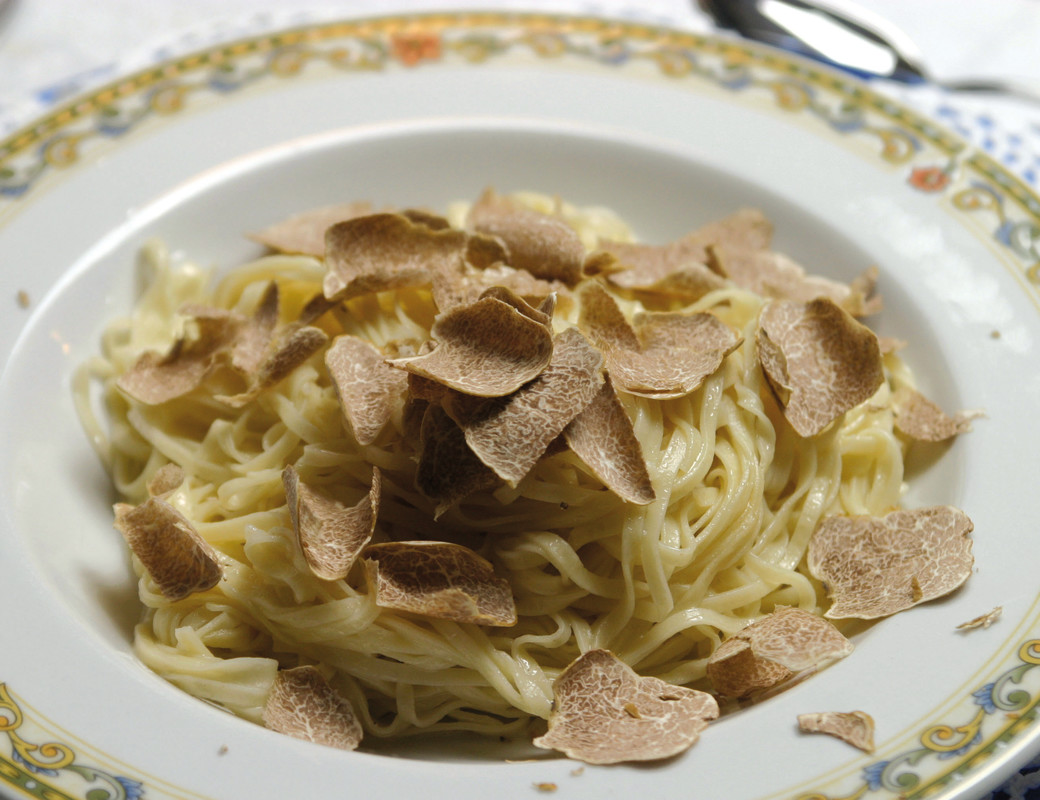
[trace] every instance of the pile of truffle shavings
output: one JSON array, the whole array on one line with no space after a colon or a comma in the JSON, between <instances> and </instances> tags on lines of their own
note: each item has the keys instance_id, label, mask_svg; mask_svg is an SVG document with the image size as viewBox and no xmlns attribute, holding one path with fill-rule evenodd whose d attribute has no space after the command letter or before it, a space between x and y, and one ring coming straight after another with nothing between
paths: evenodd
<instances>
[{"instance_id":1,"label":"pile of truffle shavings","mask_svg":"<svg viewBox=\"0 0 1040 800\"><path fill-rule=\"evenodd\" d=\"M243 389L215 397L230 407L243 407L310 359L322 359L352 435L361 446L375 442L399 408L418 441L415 483L437 517L473 493L522 481L541 458L569 447L609 490L630 503L649 504L656 494L621 394L664 399L689 394L720 367L742 338L711 312L688 313L684 307L712 292L737 286L765 296L755 342L763 374L786 421L800 437L815 437L876 393L884 378L881 341L858 318L880 309L873 268L848 285L807 274L798 264L771 250L772 225L760 212L746 208L663 246L601 240L591 251L561 213L540 211L488 189L470 208L463 227L423 210L380 210L361 203L305 211L253 236L274 251L320 257L327 266L322 290L293 322L279 323L279 286L272 282L251 316L212 307L186 307L187 330L166 353L146 352L117 381L122 392L136 402L155 406L199 390L220 369L239 376ZM707 664L714 695L639 676L609 651L587 651L558 676L547 733L534 743L594 764L667 758L689 747L719 711L717 699L747 699L846 656L853 646L828 620L800 609L780 608L724 641ZM343 580L358 564L377 606L489 627L514 625L517 613L510 586L483 557L461 544L429 541L371 542L380 522L381 472L373 468L370 491L350 507L302 479L292 464L285 464L283 480L291 524L308 567L321 580ZM970 520L954 508L896 511L883 518L829 517L811 537L808 569L829 588L831 618L884 616L950 592L971 574ZM116 506L116 524L160 592L171 602L219 584L223 559L168 500L187 478L174 464L154 476L146 503ZM354 749L363 736L356 714L319 666L281 670L263 715L267 727L338 748ZM355 297L406 288L429 289L437 311L426 341L379 346L353 335L328 336L320 317ZM897 397L895 423L908 438L943 439L967 430L970 415L949 416L915 392ZM633 298L656 310L626 314Z\"/></svg>"}]
</instances>

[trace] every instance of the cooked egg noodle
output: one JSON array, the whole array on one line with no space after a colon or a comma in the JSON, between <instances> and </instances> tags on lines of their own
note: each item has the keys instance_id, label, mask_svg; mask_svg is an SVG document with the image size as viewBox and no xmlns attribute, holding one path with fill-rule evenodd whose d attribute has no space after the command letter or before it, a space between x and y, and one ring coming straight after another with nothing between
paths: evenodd
<instances>
[{"instance_id":1,"label":"cooked egg noodle","mask_svg":"<svg viewBox=\"0 0 1040 800\"><path fill-rule=\"evenodd\" d=\"M187 692L257 722L277 668L316 662L354 706L368 735L395 736L431 730L464 730L499 735L518 734L551 710L553 678L573 659L591 648L609 648L641 673L682 684L702 685L705 660L721 640L782 603L816 611L822 600L803 564L809 537L821 516L834 513L882 513L898 505L903 479L903 448L893 432L889 384L821 436L802 440L783 421L755 358L755 325L763 299L737 288L714 292L687 308L714 313L743 335L743 342L699 389L684 397L662 400L620 395L641 443L657 497L645 507L622 502L569 450L545 457L519 485L474 494L433 522L431 503L414 488L416 444L407 434L403 403L374 445L360 446L348 430L319 353L238 411L214 399L216 393L242 391L241 379L219 370L200 389L156 407L123 396L114 383L146 350L165 351L191 327L181 309L187 303L217 305L249 316L270 280L279 282L283 322L292 319L321 286L323 264L311 258L270 256L237 268L213 284L202 270L175 261L156 243L142 255L150 279L131 316L108 325L102 340L102 356L85 364L73 384L84 425L124 499L135 504L147 498L147 481L164 463L178 463L188 477L166 500L187 516L218 554L225 573L219 585L176 602L165 599L135 557L145 615L135 632L134 649L146 666ZM378 608L357 565L345 580L323 581L310 573L291 528L281 477L284 465L293 463L303 479L352 505L368 490L374 465L383 476L376 540L433 539L464 543L488 558L513 589L520 621L513 627L481 627ZM383 347L399 341L423 342L436 312L427 290L409 289L355 299L316 322L331 336L349 332ZM608 212L582 212L535 195L529 202L564 211L591 242L599 227L618 239L624 228ZM896 355L886 361L901 384L911 379ZM577 318L573 309L556 319L558 329ZM629 312L639 304L621 298Z\"/></svg>"}]
</instances>

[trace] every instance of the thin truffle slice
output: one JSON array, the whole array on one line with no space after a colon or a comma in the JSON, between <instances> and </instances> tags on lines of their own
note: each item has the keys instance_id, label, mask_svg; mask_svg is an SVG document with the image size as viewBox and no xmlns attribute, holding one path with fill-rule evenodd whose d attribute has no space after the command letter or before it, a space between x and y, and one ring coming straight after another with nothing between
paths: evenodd
<instances>
[{"instance_id":1,"label":"thin truffle slice","mask_svg":"<svg viewBox=\"0 0 1040 800\"><path fill-rule=\"evenodd\" d=\"M904 349L907 345L907 341L893 337L879 336L878 338L881 351L883 355L888 355Z\"/></svg>"},{"instance_id":2,"label":"thin truffle slice","mask_svg":"<svg viewBox=\"0 0 1040 800\"><path fill-rule=\"evenodd\" d=\"M497 264L484 269L466 268L458 272L440 272L433 276L432 291L435 303L440 312L446 312L457 306L470 304L478 300L492 287L503 287L530 304L539 303L547 297L567 291L567 286L557 281L548 281L536 278L526 271L516 269L505 264Z\"/></svg>"},{"instance_id":3,"label":"thin truffle slice","mask_svg":"<svg viewBox=\"0 0 1040 800\"><path fill-rule=\"evenodd\" d=\"M492 297L509 305L524 316L542 325L551 330L552 315L555 305L555 300L552 294L543 299L543 307L536 307L507 287L499 285L489 286L480 297Z\"/></svg>"},{"instance_id":4,"label":"thin truffle slice","mask_svg":"<svg viewBox=\"0 0 1040 800\"><path fill-rule=\"evenodd\" d=\"M436 345L430 352L413 357L392 360L392 365L431 379L464 393L485 397L496 397L510 394L540 374L550 362L553 349L552 334L547 324L518 309L517 305L492 294L483 297L470 305L457 307L439 317L430 331ZM530 308L523 300L515 299Z\"/></svg>"},{"instance_id":5,"label":"thin truffle slice","mask_svg":"<svg viewBox=\"0 0 1040 800\"><path fill-rule=\"evenodd\" d=\"M345 750L355 750L362 739L363 730L350 702L335 690L315 666L303 666L280 670L276 676L262 715L264 725L269 729L303 740Z\"/></svg>"},{"instance_id":6,"label":"thin truffle slice","mask_svg":"<svg viewBox=\"0 0 1040 800\"><path fill-rule=\"evenodd\" d=\"M510 266L527 271L536 277L551 280L558 280L570 286L574 285L582 278L582 267L586 253L579 235L569 224L560 218L531 209L508 197L499 195L489 188L471 207L468 214L467 225L478 232L499 238L508 248Z\"/></svg>"},{"instance_id":7,"label":"thin truffle slice","mask_svg":"<svg viewBox=\"0 0 1040 800\"><path fill-rule=\"evenodd\" d=\"M435 502L434 519L438 518L449 508L471 494L498 485L500 478L469 449L464 433L440 405L428 405L423 415L419 433L419 461L416 472L416 488L425 496Z\"/></svg>"},{"instance_id":8,"label":"thin truffle slice","mask_svg":"<svg viewBox=\"0 0 1040 800\"><path fill-rule=\"evenodd\" d=\"M220 581L223 571L215 551L197 532L189 520L171 505L153 496L137 507L122 503L115 504L115 526L123 535L129 546L153 579L164 597L172 602L213 587Z\"/></svg>"},{"instance_id":9,"label":"thin truffle slice","mask_svg":"<svg viewBox=\"0 0 1040 800\"><path fill-rule=\"evenodd\" d=\"M187 476L182 467L174 463L168 463L157 470L147 484L148 494L153 497L164 497L181 486Z\"/></svg>"},{"instance_id":10,"label":"thin truffle slice","mask_svg":"<svg viewBox=\"0 0 1040 800\"><path fill-rule=\"evenodd\" d=\"M664 399L684 396L694 391L720 368L726 356L739 346L742 339L720 320L710 313L686 314L663 314L645 313L637 316L633 322L642 347L638 350L611 350L607 355L609 371L619 386L629 393L651 398ZM673 328L675 336L666 331ZM671 344L680 341L684 344Z\"/></svg>"},{"instance_id":11,"label":"thin truffle slice","mask_svg":"<svg viewBox=\"0 0 1040 800\"><path fill-rule=\"evenodd\" d=\"M700 734L719 713L718 704L710 694L670 684L652 677L642 677L607 650L592 650L579 657L560 674L554 684L554 705L548 720L548 732L532 741L538 747L558 750L570 757L592 764L611 764L634 761L651 761L670 757L685 751L696 742Z\"/></svg>"},{"instance_id":12,"label":"thin truffle slice","mask_svg":"<svg viewBox=\"0 0 1040 800\"><path fill-rule=\"evenodd\" d=\"M590 281L582 285L579 291L580 307L578 326L600 347L605 350L640 350L640 343L638 337L614 298L597 282Z\"/></svg>"},{"instance_id":13,"label":"thin truffle slice","mask_svg":"<svg viewBox=\"0 0 1040 800\"><path fill-rule=\"evenodd\" d=\"M265 390L277 384L324 346L328 341L328 335L319 328L309 326L291 325L286 327L276 339L271 350L257 370L251 377L249 388L244 392L234 395L215 395L217 399L235 408L239 408L252 401Z\"/></svg>"},{"instance_id":14,"label":"thin truffle slice","mask_svg":"<svg viewBox=\"0 0 1040 800\"><path fill-rule=\"evenodd\" d=\"M902 433L914 440L929 442L941 442L971 430L971 420L981 416L981 412L960 411L952 417L948 415L937 405L915 390L903 386L894 394L892 403L895 414L895 427Z\"/></svg>"},{"instance_id":15,"label":"thin truffle slice","mask_svg":"<svg viewBox=\"0 0 1040 800\"><path fill-rule=\"evenodd\" d=\"M599 284L589 284L581 293L582 306L578 324L604 352L608 372L618 389L632 394L661 399L683 396L693 391L720 367L725 357L737 347L741 340L727 325L710 313L674 313L646 312L637 314L630 325L613 298Z\"/></svg>"},{"instance_id":16,"label":"thin truffle slice","mask_svg":"<svg viewBox=\"0 0 1040 800\"><path fill-rule=\"evenodd\" d=\"M278 285L275 281L270 281L252 316L242 327L233 343L231 360L232 366L242 373L247 375L253 373L259 369L272 339L279 317L280 293Z\"/></svg>"},{"instance_id":17,"label":"thin truffle slice","mask_svg":"<svg viewBox=\"0 0 1040 800\"><path fill-rule=\"evenodd\" d=\"M964 583L971 574L973 563L971 533L974 524L962 511L947 505L910 510L899 510L882 517L852 516L832 516L821 521L812 535L808 550L808 566L811 574L826 585L832 603L826 617L872 619L890 615L949 593Z\"/></svg>"},{"instance_id":18,"label":"thin truffle slice","mask_svg":"<svg viewBox=\"0 0 1040 800\"><path fill-rule=\"evenodd\" d=\"M301 309L298 317L295 323L301 326L311 326L316 322L326 313L334 308L339 304L335 301L332 301L325 297L323 293L318 293L305 303Z\"/></svg>"},{"instance_id":19,"label":"thin truffle slice","mask_svg":"<svg viewBox=\"0 0 1040 800\"><path fill-rule=\"evenodd\" d=\"M465 261L471 266L482 271L497 266L508 264L510 260L509 250L504 241L493 235L472 232L467 236L465 251ZM532 277L528 272L528 277Z\"/></svg>"},{"instance_id":20,"label":"thin truffle slice","mask_svg":"<svg viewBox=\"0 0 1040 800\"><path fill-rule=\"evenodd\" d=\"M315 576L324 580L338 580L346 577L361 551L371 539L374 532L381 496L381 476L378 468L373 467L371 489L355 506L347 506L318 489L303 482L292 464L283 469L282 478L293 529L308 565Z\"/></svg>"},{"instance_id":21,"label":"thin truffle slice","mask_svg":"<svg viewBox=\"0 0 1040 800\"><path fill-rule=\"evenodd\" d=\"M868 269L849 285L819 276L808 274L803 267L787 256L770 250L754 250L723 245L709 247L709 255L713 268L739 286L768 298L777 298L803 302L822 297L829 298L854 316L863 316L881 311L881 300L874 293L877 276L876 268Z\"/></svg>"},{"instance_id":22,"label":"thin truffle slice","mask_svg":"<svg viewBox=\"0 0 1040 800\"><path fill-rule=\"evenodd\" d=\"M312 209L293 215L258 232L250 235L252 239L278 252L305 255L321 258L325 255L325 234L327 229L340 222L372 214L371 204L364 202L357 202L326 206Z\"/></svg>"},{"instance_id":23,"label":"thin truffle slice","mask_svg":"<svg viewBox=\"0 0 1040 800\"><path fill-rule=\"evenodd\" d=\"M401 214L381 213L357 218L336 224L327 230L325 257L327 271L323 284L324 295L331 300L343 300L369 293L430 284L435 273L461 271L467 238L464 232L451 229L437 230L411 220Z\"/></svg>"},{"instance_id":24,"label":"thin truffle slice","mask_svg":"<svg viewBox=\"0 0 1040 800\"><path fill-rule=\"evenodd\" d=\"M278 321L279 309L279 289L276 282L271 281L266 288L252 316L247 319L237 313L220 308L192 305L185 306L179 311L189 317L194 330L179 339L164 356L151 352L144 353L132 367L118 379L117 383L127 394L147 404L158 404L186 394L198 387L220 364L228 364L241 375L249 377L261 370Z\"/></svg>"},{"instance_id":25,"label":"thin truffle slice","mask_svg":"<svg viewBox=\"0 0 1040 800\"><path fill-rule=\"evenodd\" d=\"M672 294L687 300L695 300L711 291L722 288L726 285L726 280L711 268L708 247L724 245L754 250L766 249L770 244L772 236L772 225L759 210L743 209L729 216L711 223L671 243L664 245L638 244L604 241L599 242L599 250L613 256L624 270L609 272L608 281L621 288Z\"/></svg>"},{"instance_id":26,"label":"thin truffle slice","mask_svg":"<svg viewBox=\"0 0 1040 800\"><path fill-rule=\"evenodd\" d=\"M363 556L368 578L377 606L406 611L426 616L480 625L513 626L517 620L514 598L508 581L495 576L492 564L471 550L461 545L443 542L410 541L385 543L368 546Z\"/></svg>"},{"instance_id":27,"label":"thin truffle slice","mask_svg":"<svg viewBox=\"0 0 1040 800\"><path fill-rule=\"evenodd\" d=\"M825 733L840 739L868 753L874 753L874 719L868 714L861 711L849 712L824 712L799 714L797 718L799 730L809 733Z\"/></svg>"},{"instance_id":28,"label":"thin truffle slice","mask_svg":"<svg viewBox=\"0 0 1040 800\"><path fill-rule=\"evenodd\" d=\"M434 212L424 209L410 208L401 210L400 214L414 223L423 225L435 231L444 230L451 228L450 222L442 216Z\"/></svg>"},{"instance_id":29,"label":"thin truffle slice","mask_svg":"<svg viewBox=\"0 0 1040 800\"><path fill-rule=\"evenodd\" d=\"M372 444L386 425L408 388L408 375L386 363L383 354L367 341L345 334L337 336L324 355L325 363L345 417L358 443L364 446Z\"/></svg>"},{"instance_id":30,"label":"thin truffle slice","mask_svg":"<svg viewBox=\"0 0 1040 800\"><path fill-rule=\"evenodd\" d=\"M828 298L818 298L805 303L783 300L773 300L762 309L756 343L762 368L786 418L800 436L809 437L819 433L848 410L871 397L883 382L883 368L880 347L876 335Z\"/></svg>"},{"instance_id":31,"label":"thin truffle slice","mask_svg":"<svg viewBox=\"0 0 1040 800\"><path fill-rule=\"evenodd\" d=\"M1003 612L1003 606L998 605L989 611L963 623L957 625L955 629L964 631L977 629L981 628L986 629L996 622L1001 616Z\"/></svg>"},{"instance_id":32,"label":"thin truffle slice","mask_svg":"<svg viewBox=\"0 0 1040 800\"><path fill-rule=\"evenodd\" d=\"M671 265L672 257L668 252L649 251L644 253L637 249L654 247L650 245L613 245L614 254L623 265L635 262L639 266L608 273L607 279L618 288L668 296L688 302L693 302L713 291L725 288L727 282L704 264L694 260L675 266Z\"/></svg>"},{"instance_id":33,"label":"thin truffle slice","mask_svg":"<svg viewBox=\"0 0 1040 800\"><path fill-rule=\"evenodd\" d=\"M877 294L876 289L880 271L877 266L871 266L866 269L849 284L850 295L841 305L854 316L865 316L877 313L882 310L883 304L881 296Z\"/></svg>"},{"instance_id":34,"label":"thin truffle slice","mask_svg":"<svg viewBox=\"0 0 1040 800\"><path fill-rule=\"evenodd\" d=\"M466 276L452 289L460 299L455 303L472 302L493 286L504 287L531 304L538 303L552 295L564 295L568 290L567 286L559 281L551 281L535 277L529 273L501 263L478 271L473 271ZM438 296L439 285L434 283L435 300ZM438 307L443 309L442 302L438 300Z\"/></svg>"},{"instance_id":35,"label":"thin truffle slice","mask_svg":"<svg viewBox=\"0 0 1040 800\"><path fill-rule=\"evenodd\" d=\"M779 607L773 613L752 623L722 643L706 662L707 674L717 693L725 697L744 698L782 684L809 670L813 670L849 654L854 647L831 623L813 613L792 607Z\"/></svg>"},{"instance_id":36,"label":"thin truffle slice","mask_svg":"<svg viewBox=\"0 0 1040 800\"><path fill-rule=\"evenodd\" d=\"M533 467L549 445L581 411L593 401L603 382L602 357L576 328L568 328L556 337L550 363L540 375L506 398L481 404L477 410L462 411L458 407L451 412L459 419L469 446L479 459L510 485L515 486Z\"/></svg>"},{"instance_id":37,"label":"thin truffle slice","mask_svg":"<svg viewBox=\"0 0 1040 800\"><path fill-rule=\"evenodd\" d=\"M624 500L638 504L648 504L656 498L640 443L636 436L631 422L608 377L592 402L573 419L564 430L564 436L569 447L603 482L612 491Z\"/></svg>"},{"instance_id":38,"label":"thin truffle slice","mask_svg":"<svg viewBox=\"0 0 1040 800\"><path fill-rule=\"evenodd\" d=\"M195 309L196 313L192 318L196 333L179 337L165 354L149 351L143 353L131 367L117 379L117 386L130 397L149 405L158 405L189 393L198 387L215 368L228 361L228 355L245 322L242 317L223 310Z\"/></svg>"}]
</instances>

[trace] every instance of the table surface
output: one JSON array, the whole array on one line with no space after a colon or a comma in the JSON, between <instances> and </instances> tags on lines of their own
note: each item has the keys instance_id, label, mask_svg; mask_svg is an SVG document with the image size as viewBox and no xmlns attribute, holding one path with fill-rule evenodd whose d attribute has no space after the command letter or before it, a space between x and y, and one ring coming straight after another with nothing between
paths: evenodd
<instances>
[{"instance_id":1,"label":"table surface","mask_svg":"<svg viewBox=\"0 0 1040 800\"><path fill-rule=\"evenodd\" d=\"M712 30L709 20L687 0L355 0L320 4L275 0L94 0L6 0L0 0L0 136L61 100L136 63L167 46L186 47L289 21L342 15L482 7L506 7L627 17L704 32ZM970 3L947 0L862 0L859 5L902 29L916 45L935 78L1006 78L1030 85L1040 94L1040 0L976 0ZM881 83L879 88L933 116L989 152L1036 187L1040 187L1040 104L938 91L932 87L912 89ZM993 800L1040 800L1040 763L1035 763L993 796Z\"/></svg>"}]
</instances>

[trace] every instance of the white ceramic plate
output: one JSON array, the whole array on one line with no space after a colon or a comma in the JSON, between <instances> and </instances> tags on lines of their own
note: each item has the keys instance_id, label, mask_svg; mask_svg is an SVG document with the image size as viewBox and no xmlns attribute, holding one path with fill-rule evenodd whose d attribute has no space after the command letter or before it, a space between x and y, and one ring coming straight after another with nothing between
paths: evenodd
<instances>
[{"instance_id":1,"label":"white ceramic plate","mask_svg":"<svg viewBox=\"0 0 1040 800\"><path fill-rule=\"evenodd\" d=\"M530 797L537 783L555 782L561 797L697 796L735 800L978 796L1022 765L1040 744L1035 708L1040 697L1040 612L1036 586L1040 383L1040 202L1020 182L940 129L852 81L771 51L623 23L557 17L451 14L321 25L255 38L161 64L99 90L0 142L0 278L7 309L0 317L0 343L6 359L0 387L0 795L88 798L274 798L304 796ZM110 526L110 490L73 413L68 380L73 366L95 352L102 322L127 309L134 293L134 251L153 234L202 263L231 264L258 253L240 234L303 208L349 199L440 207L492 184L501 190L533 189L618 210L646 241L665 241L745 204L759 206L777 223L777 247L819 272L846 280L876 262L886 303L879 331L911 341L906 354L928 393L946 408L984 408L988 415L915 481L908 505L949 502L973 517L977 572L961 592L882 622L857 638L855 654L803 684L712 726L689 753L651 767L585 768L559 758L507 764L496 753L456 752L440 760L399 746L394 755L335 751L274 734L191 699L144 669L130 653L130 630L139 610L121 539ZM878 752L865 755L832 738L797 735L794 717L803 711L866 709L877 721ZM963 634L955 626L1000 605L1004 616L992 627Z\"/></svg>"}]
</instances>

